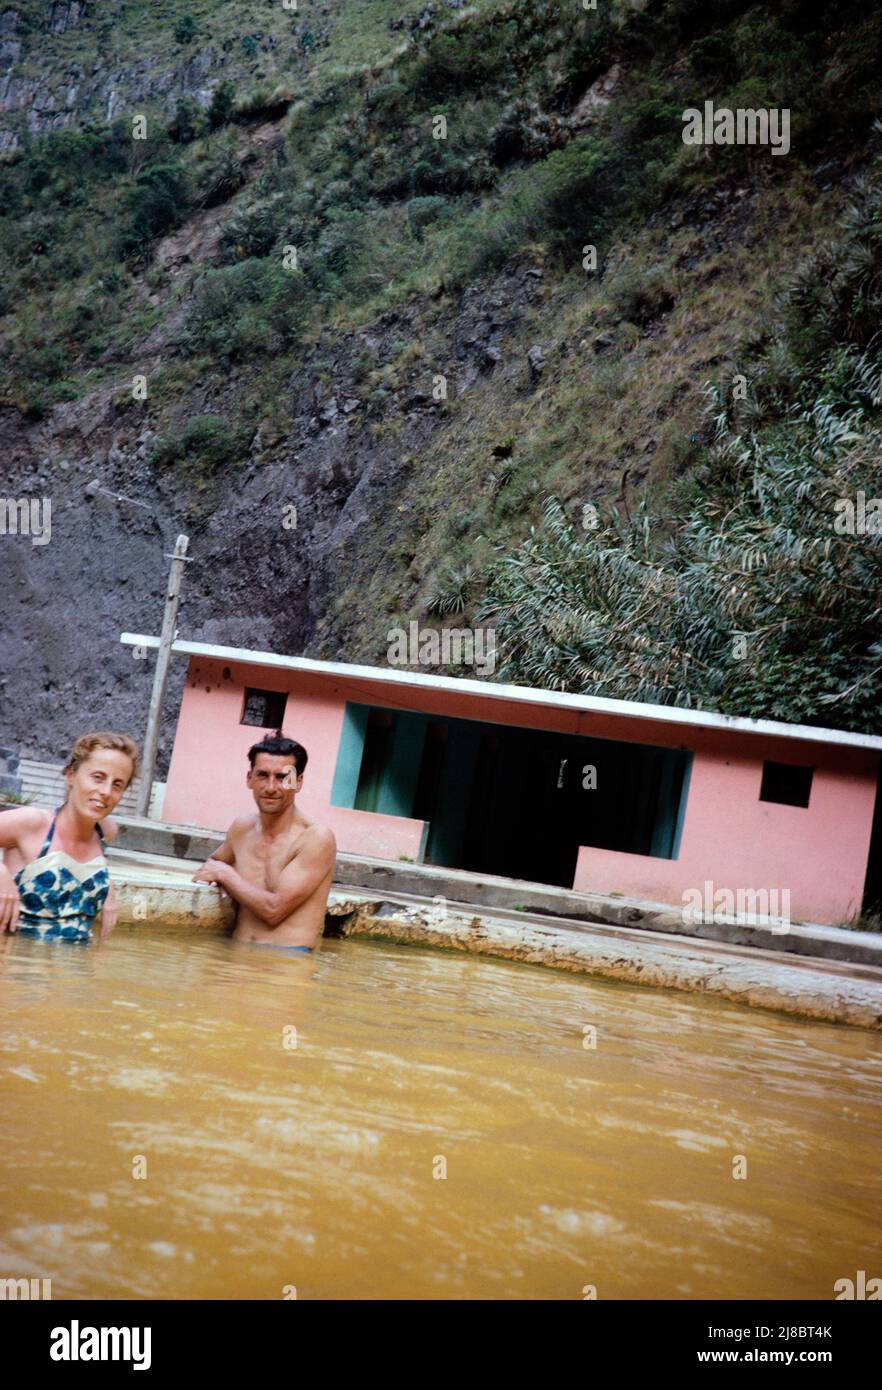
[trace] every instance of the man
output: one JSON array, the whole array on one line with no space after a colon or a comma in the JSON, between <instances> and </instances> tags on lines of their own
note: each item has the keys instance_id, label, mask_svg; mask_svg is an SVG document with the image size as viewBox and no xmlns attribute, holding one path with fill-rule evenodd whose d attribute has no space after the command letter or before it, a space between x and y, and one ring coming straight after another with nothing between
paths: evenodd
<instances>
[{"instance_id":1,"label":"man","mask_svg":"<svg viewBox=\"0 0 882 1390\"><path fill-rule=\"evenodd\" d=\"M278 733L252 746L248 754L250 769L245 779L257 806L257 813L235 819L223 843L194 876L194 880L219 884L238 903L237 922L233 935L235 940L282 948L293 954L311 953L323 931L327 900L336 860L336 840L330 829L309 821L295 806L295 794L300 791L308 756L302 745Z\"/></svg>"}]
</instances>

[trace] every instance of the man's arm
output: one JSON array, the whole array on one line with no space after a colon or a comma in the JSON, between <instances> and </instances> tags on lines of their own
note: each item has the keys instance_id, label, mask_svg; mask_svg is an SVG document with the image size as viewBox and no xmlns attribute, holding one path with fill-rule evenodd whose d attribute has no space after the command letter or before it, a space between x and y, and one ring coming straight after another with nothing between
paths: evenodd
<instances>
[{"instance_id":1,"label":"man's arm","mask_svg":"<svg viewBox=\"0 0 882 1390\"><path fill-rule=\"evenodd\" d=\"M213 866L216 862L231 865L235 863L234 832L239 828L243 818L239 818L232 823L222 844L212 852L209 857L193 877L193 881L214 882L219 882L213 875Z\"/></svg>"},{"instance_id":2,"label":"man's arm","mask_svg":"<svg viewBox=\"0 0 882 1390\"><path fill-rule=\"evenodd\" d=\"M329 828L317 828L302 848L285 867L279 877L277 889L273 891L256 887L227 865L203 866L204 870L212 875L211 881L221 884L236 901L248 908L270 928L275 928L312 894L334 863L336 855L336 841Z\"/></svg>"},{"instance_id":3,"label":"man's arm","mask_svg":"<svg viewBox=\"0 0 882 1390\"><path fill-rule=\"evenodd\" d=\"M215 860L232 865L235 861L235 851L231 837L233 826L231 828L222 844L210 854L208 862Z\"/></svg>"}]
</instances>

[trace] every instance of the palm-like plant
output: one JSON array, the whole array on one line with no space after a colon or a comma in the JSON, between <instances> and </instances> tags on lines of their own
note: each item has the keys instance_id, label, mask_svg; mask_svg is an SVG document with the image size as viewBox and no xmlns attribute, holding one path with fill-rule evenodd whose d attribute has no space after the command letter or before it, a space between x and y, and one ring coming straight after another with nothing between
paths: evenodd
<instances>
[{"instance_id":1,"label":"palm-like plant","mask_svg":"<svg viewBox=\"0 0 882 1390\"><path fill-rule=\"evenodd\" d=\"M654 527L645 505L624 521L614 509L589 533L577 529L555 497L545 503L543 523L514 554L499 556L477 615L494 622L501 659L500 678L586 693L872 731L882 707L882 535L868 528L834 529L838 499L882 498L882 333L870 324L867 306L882 324L882 194L864 186L844 219L842 234L786 290L778 321L748 374L753 390L739 409L719 387L706 386L708 420L714 435L701 502L675 529ZM794 384L783 395L779 388L789 369Z\"/></svg>"}]
</instances>

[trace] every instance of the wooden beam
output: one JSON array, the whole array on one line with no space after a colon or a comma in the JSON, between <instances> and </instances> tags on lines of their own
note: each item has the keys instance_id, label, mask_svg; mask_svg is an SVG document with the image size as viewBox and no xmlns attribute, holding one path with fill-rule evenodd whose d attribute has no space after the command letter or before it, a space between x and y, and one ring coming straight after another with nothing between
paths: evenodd
<instances>
[{"instance_id":1,"label":"wooden beam","mask_svg":"<svg viewBox=\"0 0 882 1390\"><path fill-rule=\"evenodd\" d=\"M172 646L176 633L176 620L182 575L188 546L188 536L178 535L171 561L163 622L158 651L142 757L141 782L138 795L137 814L142 817L148 817L157 752L161 717L167 685L169 663Z\"/></svg>"}]
</instances>

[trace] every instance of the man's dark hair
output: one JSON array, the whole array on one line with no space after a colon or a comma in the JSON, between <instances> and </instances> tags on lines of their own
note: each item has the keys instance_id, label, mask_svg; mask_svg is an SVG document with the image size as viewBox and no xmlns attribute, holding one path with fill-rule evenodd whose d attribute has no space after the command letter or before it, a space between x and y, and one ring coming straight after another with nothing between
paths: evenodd
<instances>
[{"instance_id":1,"label":"man's dark hair","mask_svg":"<svg viewBox=\"0 0 882 1390\"><path fill-rule=\"evenodd\" d=\"M307 764L308 756L306 749L299 743L284 736L280 730L251 747L248 752L248 756L251 768L253 771L256 758L259 753L266 753L271 755L290 756L294 758L296 771L298 776L302 774Z\"/></svg>"}]
</instances>

